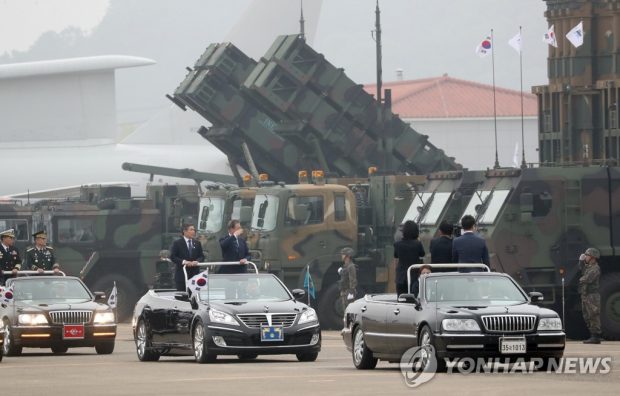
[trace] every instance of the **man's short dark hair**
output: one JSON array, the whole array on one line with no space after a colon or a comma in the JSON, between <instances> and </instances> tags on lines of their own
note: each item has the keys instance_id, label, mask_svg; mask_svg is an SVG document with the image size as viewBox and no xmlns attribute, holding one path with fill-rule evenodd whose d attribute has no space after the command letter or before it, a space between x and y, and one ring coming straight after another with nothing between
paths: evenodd
<instances>
[{"instance_id":1,"label":"man's short dark hair","mask_svg":"<svg viewBox=\"0 0 620 396\"><path fill-rule=\"evenodd\" d=\"M195 227L195 224L191 223L183 223L182 227L182 231L184 232L188 230L191 227Z\"/></svg>"},{"instance_id":2,"label":"man's short dark hair","mask_svg":"<svg viewBox=\"0 0 620 396\"><path fill-rule=\"evenodd\" d=\"M233 219L229 221L228 225L228 229L234 229L238 223L239 225L240 223L240 221L236 219Z\"/></svg>"},{"instance_id":3,"label":"man's short dark hair","mask_svg":"<svg viewBox=\"0 0 620 396\"><path fill-rule=\"evenodd\" d=\"M444 220L440 223L439 228L440 232L445 235L452 235L453 231L453 225Z\"/></svg>"},{"instance_id":4,"label":"man's short dark hair","mask_svg":"<svg viewBox=\"0 0 620 396\"><path fill-rule=\"evenodd\" d=\"M464 230L469 230L473 229L473 228L476 223L476 221L474 217L470 215L465 215L461 220L461 226L462 226Z\"/></svg>"}]
</instances>

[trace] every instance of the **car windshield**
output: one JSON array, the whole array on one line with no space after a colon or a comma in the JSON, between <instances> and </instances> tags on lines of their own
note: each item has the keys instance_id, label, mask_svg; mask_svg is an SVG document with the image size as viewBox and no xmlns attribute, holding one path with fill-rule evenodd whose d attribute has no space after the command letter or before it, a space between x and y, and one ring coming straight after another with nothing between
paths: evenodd
<instances>
[{"instance_id":1,"label":"car windshield","mask_svg":"<svg viewBox=\"0 0 620 396\"><path fill-rule=\"evenodd\" d=\"M279 198L277 196L269 195L261 195L256 197L252 211L253 215L252 220L252 229L260 231L272 231L276 226L279 202Z\"/></svg>"},{"instance_id":2,"label":"car windshield","mask_svg":"<svg viewBox=\"0 0 620 396\"><path fill-rule=\"evenodd\" d=\"M528 301L526 297L511 279L503 276L498 276L488 275L484 276L476 275L452 275L448 276L440 276L426 277L425 282L425 297L427 301L432 302L436 301L449 303L454 306L479 306L502 305L511 305L524 303Z\"/></svg>"},{"instance_id":3,"label":"car windshield","mask_svg":"<svg viewBox=\"0 0 620 396\"><path fill-rule=\"evenodd\" d=\"M433 225L437 224L438 220L446 205L451 195L451 192L424 192L426 193L416 194L413 201L410 206L401 223L401 224L410 219L423 225Z\"/></svg>"},{"instance_id":4,"label":"car windshield","mask_svg":"<svg viewBox=\"0 0 620 396\"><path fill-rule=\"evenodd\" d=\"M237 274L233 275L209 275L208 286L200 292L200 300L236 302L247 301L281 301L290 300L291 298L287 290L273 275L267 274Z\"/></svg>"},{"instance_id":5,"label":"car windshield","mask_svg":"<svg viewBox=\"0 0 620 396\"><path fill-rule=\"evenodd\" d=\"M198 230L212 233L217 232L222 228L223 224L224 200L221 198L213 198L202 198L200 204L200 214L198 226Z\"/></svg>"},{"instance_id":6,"label":"car windshield","mask_svg":"<svg viewBox=\"0 0 620 396\"><path fill-rule=\"evenodd\" d=\"M73 303L91 301L91 295L85 287L79 280L75 279L59 277L47 278L41 278L34 277L30 278L21 278L13 281L14 296L14 300L34 305L43 304Z\"/></svg>"}]
</instances>

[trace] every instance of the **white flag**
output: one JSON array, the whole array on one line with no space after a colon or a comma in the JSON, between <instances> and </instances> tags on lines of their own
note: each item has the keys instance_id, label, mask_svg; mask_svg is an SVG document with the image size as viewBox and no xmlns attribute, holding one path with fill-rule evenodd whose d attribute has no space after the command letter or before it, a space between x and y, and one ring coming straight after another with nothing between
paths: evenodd
<instances>
[{"instance_id":1,"label":"white flag","mask_svg":"<svg viewBox=\"0 0 620 396\"><path fill-rule=\"evenodd\" d=\"M114 281L114 285L109 297L108 300L107 304L112 308L115 309L117 306L117 289L116 284Z\"/></svg>"},{"instance_id":2,"label":"white flag","mask_svg":"<svg viewBox=\"0 0 620 396\"><path fill-rule=\"evenodd\" d=\"M519 149L519 142L517 141L516 143L514 152L513 157L513 163L516 169L517 168L519 167L518 157Z\"/></svg>"},{"instance_id":3,"label":"white flag","mask_svg":"<svg viewBox=\"0 0 620 396\"><path fill-rule=\"evenodd\" d=\"M509 45L519 53L521 53L522 48L522 44L521 31L514 36L514 37L509 40Z\"/></svg>"},{"instance_id":4,"label":"white flag","mask_svg":"<svg viewBox=\"0 0 620 396\"><path fill-rule=\"evenodd\" d=\"M490 54L493 49L492 48L492 40L490 36L486 36L480 43L476 48L475 52L481 57L485 57Z\"/></svg>"},{"instance_id":5,"label":"white flag","mask_svg":"<svg viewBox=\"0 0 620 396\"><path fill-rule=\"evenodd\" d=\"M584 40L584 36L583 23L582 21L572 29L566 34L566 38L570 41L573 46L577 48L583 45Z\"/></svg>"},{"instance_id":6,"label":"white flag","mask_svg":"<svg viewBox=\"0 0 620 396\"><path fill-rule=\"evenodd\" d=\"M551 25L551 26L548 31L544 34L543 38L543 42L544 42L556 48L558 47L556 36L554 30L554 25Z\"/></svg>"}]
</instances>

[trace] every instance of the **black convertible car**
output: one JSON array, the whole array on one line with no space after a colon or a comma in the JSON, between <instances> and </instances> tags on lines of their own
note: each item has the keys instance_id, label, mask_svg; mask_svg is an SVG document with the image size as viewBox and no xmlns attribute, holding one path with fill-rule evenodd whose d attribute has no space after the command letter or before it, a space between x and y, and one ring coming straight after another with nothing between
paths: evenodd
<instances>
[{"instance_id":1,"label":"black convertible car","mask_svg":"<svg viewBox=\"0 0 620 396\"><path fill-rule=\"evenodd\" d=\"M321 348L321 333L316 311L299 301L305 294L303 290L295 290L291 293L277 277L271 274L255 274L219 274L208 275L208 283L201 289L189 293L170 290L150 290L138 302L134 310L133 321L134 336L138 358L142 361L158 360L162 355L193 355L197 363L213 362L219 355L236 355L241 359L255 359L258 355L295 354L299 361L315 361Z\"/></svg>"},{"instance_id":2,"label":"black convertible car","mask_svg":"<svg viewBox=\"0 0 620 396\"><path fill-rule=\"evenodd\" d=\"M55 353L63 353L74 347L95 347L97 354L110 354L114 350L116 331L115 315L110 307L104 303L105 296L101 293L92 294L79 278L66 276L40 275L7 279L5 288L13 290L13 300L0 305L0 319L2 323L4 338L2 349L4 355L11 356L21 355L23 347L36 348L50 348Z\"/></svg>"},{"instance_id":3,"label":"black convertible car","mask_svg":"<svg viewBox=\"0 0 620 396\"><path fill-rule=\"evenodd\" d=\"M531 304L542 299L542 294L533 292L528 296L511 277L505 274L485 272L451 273L434 273L421 277L419 297L409 294L403 294L398 297L394 294L369 295L350 304L346 309L342 336L348 350L352 351L353 363L357 369L371 369L375 367L378 359L399 362L403 354L410 348L418 346L433 346L436 354L438 370L446 370L446 358L505 358L509 360L516 358L542 358L545 365L549 365L549 359L562 357L565 346L565 336L560 319L556 312Z\"/></svg>"}]
</instances>

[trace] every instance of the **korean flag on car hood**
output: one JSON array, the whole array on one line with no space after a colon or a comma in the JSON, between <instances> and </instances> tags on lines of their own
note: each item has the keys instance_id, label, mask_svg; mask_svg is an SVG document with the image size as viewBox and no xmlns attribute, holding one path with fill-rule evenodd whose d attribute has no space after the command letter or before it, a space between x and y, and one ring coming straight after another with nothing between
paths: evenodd
<instances>
[{"instance_id":1,"label":"korean flag on car hood","mask_svg":"<svg viewBox=\"0 0 620 396\"><path fill-rule=\"evenodd\" d=\"M188 287L192 293L196 293L202 291L200 290L206 289L208 276L207 270L203 272L198 274L189 279L188 283Z\"/></svg>"}]
</instances>

